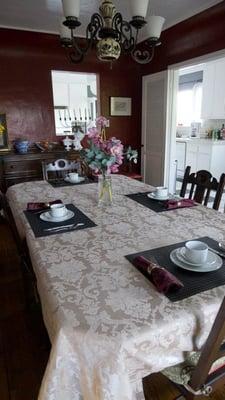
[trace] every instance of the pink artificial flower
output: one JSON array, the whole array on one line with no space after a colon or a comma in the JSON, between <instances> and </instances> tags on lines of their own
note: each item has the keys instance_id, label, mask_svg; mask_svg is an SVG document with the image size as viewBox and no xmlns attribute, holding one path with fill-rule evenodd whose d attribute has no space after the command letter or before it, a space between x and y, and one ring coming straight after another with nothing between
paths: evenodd
<instances>
[{"instance_id":1,"label":"pink artificial flower","mask_svg":"<svg viewBox=\"0 0 225 400\"><path fill-rule=\"evenodd\" d=\"M123 146L120 140L119 140L114 137L112 137L106 140L103 140L102 130L106 127L107 123L107 119L102 116L96 119L96 126L88 129L87 135L90 141L100 151L105 154L105 157L109 164L113 163L113 165L105 165L107 166L102 169L105 170L107 174L119 172L119 167L123 161ZM92 168L96 174L101 171L96 167ZM95 161L95 155L92 161Z\"/></svg>"},{"instance_id":2,"label":"pink artificial flower","mask_svg":"<svg viewBox=\"0 0 225 400\"><path fill-rule=\"evenodd\" d=\"M115 156L120 156L122 152L122 150L120 145L117 145L113 146L110 150L111 154Z\"/></svg>"},{"instance_id":3,"label":"pink artificial flower","mask_svg":"<svg viewBox=\"0 0 225 400\"><path fill-rule=\"evenodd\" d=\"M117 164L120 165L123 163L123 158L125 157L121 156L118 156L116 159Z\"/></svg>"},{"instance_id":4,"label":"pink artificial flower","mask_svg":"<svg viewBox=\"0 0 225 400\"><path fill-rule=\"evenodd\" d=\"M89 128L87 134L87 135L89 138L93 138L99 136L99 133L97 129L95 128L97 127L91 127L93 128Z\"/></svg>"},{"instance_id":5,"label":"pink artificial flower","mask_svg":"<svg viewBox=\"0 0 225 400\"><path fill-rule=\"evenodd\" d=\"M104 116L100 116L96 118L96 126L99 127L103 128L107 127L108 122L107 118L104 117Z\"/></svg>"},{"instance_id":6,"label":"pink artificial flower","mask_svg":"<svg viewBox=\"0 0 225 400\"><path fill-rule=\"evenodd\" d=\"M115 164L111 166L110 167L111 173L115 173L118 172L119 168L120 167L116 164Z\"/></svg>"}]
</instances>

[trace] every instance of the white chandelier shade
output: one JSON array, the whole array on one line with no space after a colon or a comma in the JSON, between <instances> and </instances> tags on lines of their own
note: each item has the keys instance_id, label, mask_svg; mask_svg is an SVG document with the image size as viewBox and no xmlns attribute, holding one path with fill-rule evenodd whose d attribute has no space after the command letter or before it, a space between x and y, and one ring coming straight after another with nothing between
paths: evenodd
<instances>
[{"instance_id":1,"label":"white chandelier shade","mask_svg":"<svg viewBox=\"0 0 225 400\"><path fill-rule=\"evenodd\" d=\"M149 0L130 0L130 4L131 12L132 17L134 17L138 16L144 18L146 18L147 11L149 2Z\"/></svg>"},{"instance_id":2,"label":"white chandelier shade","mask_svg":"<svg viewBox=\"0 0 225 400\"><path fill-rule=\"evenodd\" d=\"M160 16L154 16L154 15L149 17L147 22L146 29L147 34L148 38L155 38L159 39L161 34L162 28L165 21L165 18L164 18Z\"/></svg>"},{"instance_id":3,"label":"white chandelier shade","mask_svg":"<svg viewBox=\"0 0 225 400\"><path fill-rule=\"evenodd\" d=\"M66 18L67 17L74 17L79 18L80 12L80 0L62 0L63 12Z\"/></svg>"}]
</instances>

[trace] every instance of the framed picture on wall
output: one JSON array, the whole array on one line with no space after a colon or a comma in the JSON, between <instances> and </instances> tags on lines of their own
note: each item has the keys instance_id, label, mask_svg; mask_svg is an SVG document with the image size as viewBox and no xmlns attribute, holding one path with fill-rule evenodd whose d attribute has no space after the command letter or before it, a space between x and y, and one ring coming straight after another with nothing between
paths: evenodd
<instances>
[{"instance_id":1,"label":"framed picture on wall","mask_svg":"<svg viewBox=\"0 0 225 400\"><path fill-rule=\"evenodd\" d=\"M129 97L110 97L110 115L113 116L131 116L131 98Z\"/></svg>"},{"instance_id":2,"label":"framed picture on wall","mask_svg":"<svg viewBox=\"0 0 225 400\"><path fill-rule=\"evenodd\" d=\"M8 141L7 127L6 120L6 114L0 113L0 151L4 151L9 150Z\"/></svg>"}]
</instances>

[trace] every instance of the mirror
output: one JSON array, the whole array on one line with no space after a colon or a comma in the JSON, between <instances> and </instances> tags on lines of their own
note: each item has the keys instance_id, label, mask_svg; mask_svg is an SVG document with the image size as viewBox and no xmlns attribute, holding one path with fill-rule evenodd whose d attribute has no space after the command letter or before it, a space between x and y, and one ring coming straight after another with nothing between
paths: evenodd
<instances>
[{"instance_id":1,"label":"mirror","mask_svg":"<svg viewBox=\"0 0 225 400\"><path fill-rule=\"evenodd\" d=\"M54 114L56 135L60 136L71 135L79 131L86 133L88 125L97 118L99 108L99 104L97 91L98 83L97 85L98 77L96 74L88 73L81 73L61 71L51 71L52 79L53 96L54 106Z\"/></svg>"}]
</instances>

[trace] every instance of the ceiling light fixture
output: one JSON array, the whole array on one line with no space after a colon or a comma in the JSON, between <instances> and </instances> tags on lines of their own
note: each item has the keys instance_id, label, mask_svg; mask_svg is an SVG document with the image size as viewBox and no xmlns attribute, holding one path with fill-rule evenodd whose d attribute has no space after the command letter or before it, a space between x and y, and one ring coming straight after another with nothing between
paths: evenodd
<instances>
[{"instance_id":1,"label":"ceiling light fixture","mask_svg":"<svg viewBox=\"0 0 225 400\"><path fill-rule=\"evenodd\" d=\"M81 62L88 51L95 43L97 50L97 57L102 61L107 61L111 62L118 59L121 53L126 54L130 54L135 61L141 64L147 64L153 59L155 47L161 44L160 39L161 32L165 19L159 16L151 16L147 22L146 17L149 0L129 0L132 13L132 18L130 22L125 21L121 13L117 12L112 0L102 0L99 9L99 13L94 13L91 17L90 21L86 28L86 38L83 43L75 35L75 30L82 24L79 20L80 8L80 0L62 0L64 16L60 26L60 32L61 44L67 48L71 48L69 55L72 62L76 63ZM146 24L148 38L139 49L137 47L139 30L143 28Z\"/></svg>"}]
</instances>

